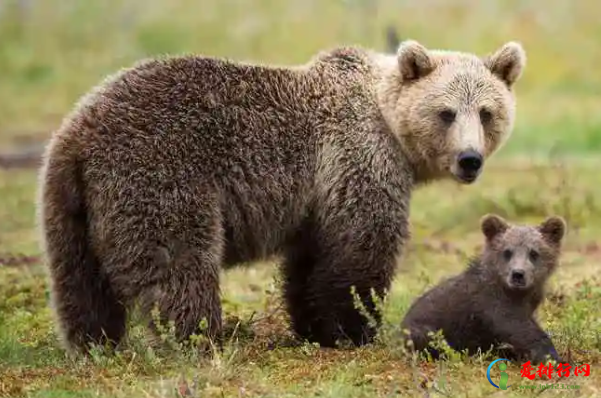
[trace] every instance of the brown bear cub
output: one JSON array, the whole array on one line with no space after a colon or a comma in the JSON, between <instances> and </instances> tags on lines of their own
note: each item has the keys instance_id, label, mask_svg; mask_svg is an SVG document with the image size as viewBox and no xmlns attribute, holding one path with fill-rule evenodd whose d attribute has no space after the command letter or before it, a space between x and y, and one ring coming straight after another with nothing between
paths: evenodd
<instances>
[{"instance_id":1,"label":"brown bear cub","mask_svg":"<svg viewBox=\"0 0 601 398\"><path fill-rule=\"evenodd\" d=\"M200 332L199 325L206 318L208 337L218 337L222 330L220 271L225 268L276 256L283 258L283 293L294 332L303 339L334 347L338 340L349 340L358 345L372 341L376 331L356 309L351 287L377 319L370 290L382 297L390 287L399 256L410 235L408 221L412 189L425 182L446 179L470 185L481 176L487 159L497 151L512 133L515 119L515 85L525 67L525 53L520 44L509 42L487 56L431 49L408 39L400 44L396 54L384 54L357 47L343 47L321 52L303 65L286 67L244 63L198 55L145 60L106 79L78 102L51 138L40 174L38 213L44 255L52 283L52 302L66 348L84 349L91 343L119 342L124 335L128 310L138 303L146 315L157 304L162 321L173 320L179 339Z\"/></svg>"},{"instance_id":2,"label":"brown bear cub","mask_svg":"<svg viewBox=\"0 0 601 398\"><path fill-rule=\"evenodd\" d=\"M429 346L430 340L427 333L441 331L449 346L459 352L467 349L468 353L485 352L492 348L508 359L524 359L539 363L548 355L556 361L560 359L548 335L542 330L533 317L535 311L543 299L545 284L557 267L566 226L563 219L555 216L547 218L543 223L537 226L512 225L497 215L486 215L481 222L481 228L485 238L485 245L481 254L471 262L464 272L441 283L424 294L413 303L402 322L401 326L404 331L408 330L414 349L421 351L425 349L435 358L439 357L437 350ZM500 348L502 344L512 346L508 349Z\"/></svg>"}]
</instances>

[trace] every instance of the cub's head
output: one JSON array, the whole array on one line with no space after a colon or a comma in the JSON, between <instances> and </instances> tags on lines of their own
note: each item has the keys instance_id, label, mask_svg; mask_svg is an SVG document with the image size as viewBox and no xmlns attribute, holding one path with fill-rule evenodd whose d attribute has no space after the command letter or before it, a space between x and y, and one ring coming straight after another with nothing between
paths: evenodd
<instances>
[{"instance_id":1,"label":"cub's head","mask_svg":"<svg viewBox=\"0 0 601 398\"><path fill-rule=\"evenodd\" d=\"M416 41L407 40L400 43L396 56L381 57L385 77L378 89L379 102L383 113L391 129L400 139L406 154L414 166L418 182L450 177L464 184L473 183L479 176L487 158L501 146L513 130L515 111L514 85L521 76L526 60L525 52L519 43L508 42L493 53L482 57L467 53L428 49Z\"/></svg>"},{"instance_id":2,"label":"cub's head","mask_svg":"<svg viewBox=\"0 0 601 398\"><path fill-rule=\"evenodd\" d=\"M550 217L537 226L512 225L497 215L488 214L481 221L481 229L486 241L482 257L482 263L497 276L502 285L513 291L527 291L543 287L548 278L556 269L561 252L561 246L566 230L566 224L564 220L557 216Z\"/></svg>"}]
</instances>

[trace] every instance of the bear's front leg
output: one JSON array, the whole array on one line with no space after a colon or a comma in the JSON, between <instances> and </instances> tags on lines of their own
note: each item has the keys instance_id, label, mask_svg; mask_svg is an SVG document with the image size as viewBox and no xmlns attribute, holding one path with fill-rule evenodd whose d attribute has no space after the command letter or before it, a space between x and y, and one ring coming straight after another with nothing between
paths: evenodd
<instances>
[{"instance_id":1,"label":"bear's front leg","mask_svg":"<svg viewBox=\"0 0 601 398\"><path fill-rule=\"evenodd\" d=\"M355 293L378 327L382 317L376 312L371 290L381 299L389 289L394 275L396 260L402 245L408 237L407 208L405 201L393 201L390 196L374 189L370 193L354 196L347 206L318 206L320 212L311 214L292 239L286 253L284 268L284 291L293 328L300 337L327 347L335 347L338 341L350 341L357 346L372 342L377 330L368 324L368 320L357 307L351 289L355 288Z\"/></svg>"},{"instance_id":2,"label":"bear's front leg","mask_svg":"<svg viewBox=\"0 0 601 398\"><path fill-rule=\"evenodd\" d=\"M492 329L498 340L511 345L513 351L518 358L524 358L538 365L546 360L547 356L558 362L563 362L549 337L532 318L525 315L521 316L514 314L509 315L506 317L500 317L491 316Z\"/></svg>"}]
</instances>

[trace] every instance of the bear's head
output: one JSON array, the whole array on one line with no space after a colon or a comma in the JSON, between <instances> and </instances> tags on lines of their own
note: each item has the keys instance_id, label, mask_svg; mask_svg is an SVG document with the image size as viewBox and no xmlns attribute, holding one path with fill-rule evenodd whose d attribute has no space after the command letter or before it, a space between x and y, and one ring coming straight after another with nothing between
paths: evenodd
<instances>
[{"instance_id":1,"label":"bear's head","mask_svg":"<svg viewBox=\"0 0 601 398\"><path fill-rule=\"evenodd\" d=\"M481 229L486 241L482 255L482 262L492 273L498 277L496 280L509 291L518 292L524 292L542 288L551 274L555 271L560 256L562 242L566 229L566 223L561 217L551 216L538 225L512 225L498 215L490 214L483 217L481 221Z\"/></svg>"},{"instance_id":2,"label":"bear's head","mask_svg":"<svg viewBox=\"0 0 601 398\"><path fill-rule=\"evenodd\" d=\"M514 85L521 75L526 63L525 53L520 43L508 42L491 55L480 57L473 54L452 51L430 50L414 40L407 40L400 43L396 56L387 56L385 78L378 91L382 111L390 128L401 141L405 154L414 167L417 183L437 179L450 177L464 184L473 183L480 175L486 159L502 146L513 130L515 111Z\"/></svg>"}]
</instances>

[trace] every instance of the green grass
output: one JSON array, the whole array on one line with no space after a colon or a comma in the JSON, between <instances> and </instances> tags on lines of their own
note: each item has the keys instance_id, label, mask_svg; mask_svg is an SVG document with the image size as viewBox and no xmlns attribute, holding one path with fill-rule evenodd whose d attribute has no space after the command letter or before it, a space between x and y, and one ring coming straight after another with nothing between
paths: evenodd
<instances>
[{"instance_id":1,"label":"green grass","mask_svg":"<svg viewBox=\"0 0 601 398\"><path fill-rule=\"evenodd\" d=\"M538 313L542 326L551 333L560 354L591 364L591 377L571 378L563 383L580 385L579 397L601 397L601 282L597 270L601 257L601 187L599 175L601 144L601 75L596 67L601 60L601 26L597 17L601 8L594 0L571 2L556 0L417 2L380 1L371 9L365 0L331 1L232 0L180 1L54 0L36 1L31 14L21 18L15 0L0 3L0 152L27 142L45 140L77 98L105 75L142 57L163 53L197 52L240 59L289 64L303 62L320 49L351 42L384 49L384 28L389 22L397 26L402 37L420 40L427 46L487 53L509 40L522 40L529 56L524 79L517 84L518 116L515 134L488 167L480 182L467 188L449 182L434 184L415 192L411 217L413 237L404 257L400 261L393 289L384 307L386 321L377 344L354 350L320 349L310 345L285 347L290 331L279 297L277 264L266 263L227 272L223 277L223 307L229 326L241 322L223 351L212 357L200 357L192 350L150 343L142 327L133 321L126 347L115 356L97 352L89 359L68 359L58 345L48 301L48 285L41 265L34 221L35 170L0 171L0 397L176 397L178 389L194 397L441 397L440 389L452 397L480 397L484 396L533 397L541 392L516 388L544 382L521 379L518 363L508 367L510 390L501 393L487 382L486 369L491 359L454 357L438 362L417 361L399 347L398 324L414 297L443 278L461 271L467 258L483 244L478 223L483 214L493 211L515 222L539 222L547 215L558 214L566 218L569 228L561 266L551 283L548 299ZM573 396L566 390L549 390L544 395Z\"/></svg>"},{"instance_id":2,"label":"green grass","mask_svg":"<svg viewBox=\"0 0 601 398\"><path fill-rule=\"evenodd\" d=\"M490 359L457 357L445 362L416 361L401 349L398 338L400 320L414 297L437 281L462 269L467 256L477 251L483 242L477 224L482 214L492 211L519 222L538 222L550 214L561 214L568 220L569 228L561 267L552 281L548 299L538 314L541 324L551 333L561 354L592 365L592 376L569 379L570 384L580 384L582 396L597 396L601 382L597 367L601 365L601 284L596 267L601 259L601 247L598 238L601 232L601 188L598 184L597 164L580 165L564 162L554 166L536 165L515 161L508 167L503 159L490 164L482 180L471 188L444 183L420 189L416 194L411 218L414 236L400 265L394 287L385 305L386 322L377 344L356 350L320 349L310 345L287 347L277 345L289 337L286 317L282 310L277 281L277 264L269 263L233 270L224 275L224 311L230 322L240 320L237 331L221 353L212 358L197 356L193 350L150 344L140 324L132 323L127 346L115 356L98 353L88 360L67 358L57 344L51 313L47 304L47 285L40 264L0 267L0 396L68 397L73 396L125 397L129 396L174 397L184 378L194 397L250 396L275 397L359 397L420 396L435 383L444 383L453 396L479 397L494 393L494 388L487 382L485 374ZM1 173L4 208L2 219L11 221L0 228L2 254L38 254L32 222L35 176L32 171ZM518 364L509 366L510 384L532 385L537 383L521 379ZM506 396L534 396L536 392L513 389ZM453 199L440 202L441 191ZM547 393L566 394L565 389Z\"/></svg>"}]
</instances>

